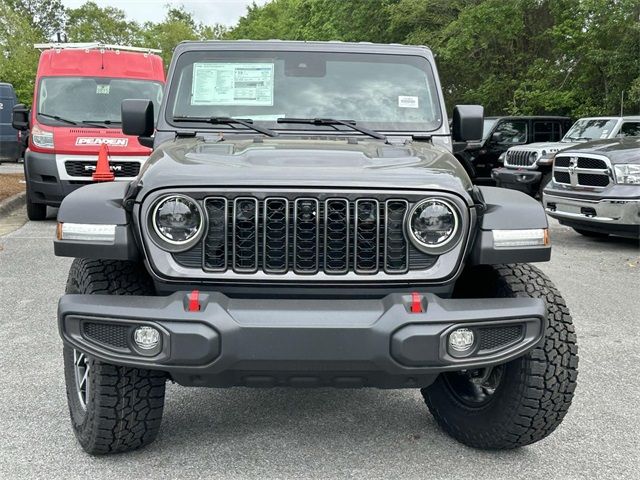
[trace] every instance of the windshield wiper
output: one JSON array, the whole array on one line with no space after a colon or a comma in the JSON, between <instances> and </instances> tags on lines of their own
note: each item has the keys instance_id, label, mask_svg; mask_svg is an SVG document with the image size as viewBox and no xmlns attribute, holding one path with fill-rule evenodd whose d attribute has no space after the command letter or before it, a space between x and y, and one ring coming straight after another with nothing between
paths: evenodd
<instances>
[{"instance_id":1,"label":"windshield wiper","mask_svg":"<svg viewBox=\"0 0 640 480\"><path fill-rule=\"evenodd\" d=\"M589 137L568 137L568 140L572 141L576 141L583 140L590 141L593 139Z\"/></svg>"},{"instance_id":2,"label":"windshield wiper","mask_svg":"<svg viewBox=\"0 0 640 480\"><path fill-rule=\"evenodd\" d=\"M387 141L386 136L378 132L357 125L355 121L351 120L342 120L327 118L285 118L278 118L276 123L305 124L323 126L332 126L337 130L335 127L339 125L346 126L354 130L374 138Z\"/></svg>"},{"instance_id":3,"label":"windshield wiper","mask_svg":"<svg viewBox=\"0 0 640 480\"><path fill-rule=\"evenodd\" d=\"M241 125L247 128L271 137L275 137L279 135L272 130L262 127L253 124L253 120L249 119L243 119L228 117L203 117L181 116L177 116L172 118L174 122L194 122L216 124L225 124L229 125L236 124Z\"/></svg>"},{"instance_id":4,"label":"windshield wiper","mask_svg":"<svg viewBox=\"0 0 640 480\"><path fill-rule=\"evenodd\" d=\"M79 123L75 121L63 118L59 116L55 115L48 114L40 112L38 112L37 115L40 116L53 119L61 122L73 125L79 125Z\"/></svg>"},{"instance_id":5,"label":"windshield wiper","mask_svg":"<svg viewBox=\"0 0 640 480\"><path fill-rule=\"evenodd\" d=\"M82 124L98 126L116 124L119 125L123 123L120 121L104 120L84 120L81 122ZM101 125L96 125L98 124L103 124Z\"/></svg>"}]
</instances>

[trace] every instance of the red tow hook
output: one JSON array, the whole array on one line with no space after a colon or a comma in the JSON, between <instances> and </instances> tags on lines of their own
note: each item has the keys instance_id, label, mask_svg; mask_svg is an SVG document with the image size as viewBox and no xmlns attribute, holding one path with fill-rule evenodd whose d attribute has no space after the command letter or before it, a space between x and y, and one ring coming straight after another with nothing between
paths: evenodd
<instances>
[{"instance_id":1,"label":"red tow hook","mask_svg":"<svg viewBox=\"0 0 640 480\"><path fill-rule=\"evenodd\" d=\"M189 295L188 311L191 312L196 312L201 310L200 300L199 295L199 291L197 290L193 290Z\"/></svg>"},{"instance_id":2,"label":"red tow hook","mask_svg":"<svg viewBox=\"0 0 640 480\"><path fill-rule=\"evenodd\" d=\"M422 302L422 300L420 294L416 292L412 292L411 297L412 295L411 307L410 309L411 313L424 313Z\"/></svg>"}]
</instances>

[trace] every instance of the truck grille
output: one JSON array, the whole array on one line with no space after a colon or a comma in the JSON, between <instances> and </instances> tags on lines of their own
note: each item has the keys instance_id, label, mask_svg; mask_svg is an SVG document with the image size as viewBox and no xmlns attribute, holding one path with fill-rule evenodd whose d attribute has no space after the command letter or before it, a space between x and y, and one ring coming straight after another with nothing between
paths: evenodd
<instances>
[{"instance_id":1,"label":"truck grille","mask_svg":"<svg viewBox=\"0 0 640 480\"><path fill-rule=\"evenodd\" d=\"M600 158L566 155L556 156L554 161L553 176L556 183L579 187L602 188L608 186L611 180L611 174L608 160Z\"/></svg>"},{"instance_id":2,"label":"truck grille","mask_svg":"<svg viewBox=\"0 0 640 480\"><path fill-rule=\"evenodd\" d=\"M78 177L91 177L96 167L96 161L69 160L65 162L65 168L68 175ZM140 163L136 161L121 162L117 161L110 161L110 168L116 177L136 177L140 170Z\"/></svg>"},{"instance_id":3,"label":"truck grille","mask_svg":"<svg viewBox=\"0 0 640 480\"><path fill-rule=\"evenodd\" d=\"M531 167L534 162L530 159L532 151L512 149L507 151L505 158L505 166L524 167Z\"/></svg>"},{"instance_id":4,"label":"truck grille","mask_svg":"<svg viewBox=\"0 0 640 480\"><path fill-rule=\"evenodd\" d=\"M427 269L434 265L438 257L421 252L411 245L404 233L405 218L410 208L410 202L404 199L385 199L361 198L357 199L300 197L300 198L239 196L234 198L209 197L204 200L208 221L208 230L203 241L192 250L174 255L174 259L181 265L195 268L199 267L209 272L231 272L251 274L260 271L269 274L284 274L290 272L305 275L311 275L321 272L332 275L352 273L370 275L383 271L389 274L402 274L410 270Z\"/></svg>"}]
</instances>

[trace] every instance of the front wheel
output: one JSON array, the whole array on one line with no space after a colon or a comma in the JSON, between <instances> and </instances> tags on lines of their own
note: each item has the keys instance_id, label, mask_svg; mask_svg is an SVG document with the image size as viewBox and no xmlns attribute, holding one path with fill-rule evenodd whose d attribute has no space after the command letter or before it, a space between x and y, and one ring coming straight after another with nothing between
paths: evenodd
<instances>
[{"instance_id":1,"label":"front wheel","mask_svg":"<svg viewBox=\"0 0 640 480\"><path fill-rule=\"evenodd\" d=\"M38 203L33 202L27 193L26 203L28 219L32 221L38 221L45 220L47 216L47 208L46 204Z\"/></svg>"},{"instance_id":2,"label":"front wheel","mask_svg":"<svg viewBox=\"0 0 640 480\"><path fill-rule=\"evenodd\" d=\"M469 446L482 449L512 449L539 441L554 431L562 421L571 404L576 386L578 357L576 339L571 317L563 299L549 279L536 268L528 265L505 265L494 267L482 267L467 271L457 286L457 297L526 297L543 298L547 307L547 325L544 342L525 355L505 364L490 368L441 374L433 384L421 390L427 406L441 428L457 440Z\"/></svg>"},{"instance_id":3,"label":"front wheel","mask_svg":"<svg viewBox=\"0 0 640 480\"><path fill-rule=\"evenodd\" d=\"M164 372L113 365L98 361L66 345L63 352L67 397L73 430L84 451L94 455L123 452L137 449L154 441L160 428L164 403L166 376ZM153 295L152 283L142 265L130 262L75 259L71 267L65 292L73 294Z\"/></svg>"}]
</instances>

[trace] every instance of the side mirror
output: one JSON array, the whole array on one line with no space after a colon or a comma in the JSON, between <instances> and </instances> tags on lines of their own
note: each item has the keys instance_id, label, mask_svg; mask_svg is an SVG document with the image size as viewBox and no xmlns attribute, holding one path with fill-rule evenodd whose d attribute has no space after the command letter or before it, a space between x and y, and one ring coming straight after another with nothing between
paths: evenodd
<instances>
[{"instance_id":1,"label":"side mirror","mask_svg":"<svg viewBox=\"0 0 640 480\"><path fill-rule=\"evenodd\" d=\"M503 134L500 132L496 132L492 134L491 139L493 143L502 143L504 139Z\"/></svg>"},{"instance_id":2,"label":"side mirror","mask_svg":"<svg viewBox=\"0 0 640 480\"><path fill-rule=\"evenodd\" d=\"M121 113L122 129L124 134L141 137L151 137L154 132L154 107L151 100L141 99L124 99L121 104Z\"/></svg>"},{"instance_id":3,"label":"side mirror","mask_svg":"<svg viewBox=\"0 0 640 480\"><path fill-rule=\"evenodd\" d=\"M29 108L24 104L15 104L12 110L12 125L14 129L21 131L25 131L29 129Z\"/></svg>"},{"instance_id":4,"label":"side mirror","mask_svg":"<svg viewBox=\"0 0 640 480\"><path fill-rule=\"evenodd\" d=\"M478 105L458 105L453 110L452 133L453 142L464 142L482 139L484 119L484 111L482 106Z\"/></svg>"}]
</instances>

